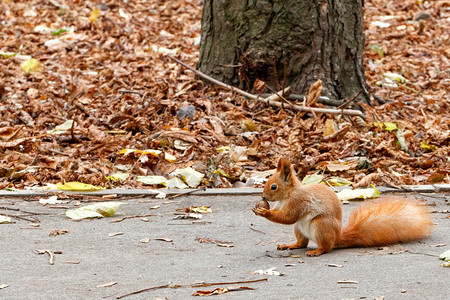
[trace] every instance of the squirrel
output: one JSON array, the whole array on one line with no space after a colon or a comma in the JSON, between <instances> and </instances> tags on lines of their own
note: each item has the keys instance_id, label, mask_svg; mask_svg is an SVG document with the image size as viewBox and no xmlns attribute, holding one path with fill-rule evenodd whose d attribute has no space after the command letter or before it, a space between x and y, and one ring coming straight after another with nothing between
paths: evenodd
<instances>
[{"instance_id":1,"label":"squirrel","mask_svg":"<svg viewBox=\"0 0 450 300\"><path fill-rule=\"evenodd\" d=\"M342 223L342 213L341 202L331 188L322 184L302 185L296 175L293 167L290 162L282 157L278 163L277 171L269 178L263 190L262 201L278 201L273 209L255 206L252 210L256 215L264 217L273 222L284 224L295 224L294 230L296 239L296 243L277 245L278 250L294 249L307 247L309 240L316 242L318 249L306 252L306 256L319 256L330 251L334 248L365 247L378 246L421 239L429 235L433 225L430 213L424 206L401 198L387 197L379 201L371 201L357 207L351 214L347 224L341 231Z\"/></svg>"}]
</instances>

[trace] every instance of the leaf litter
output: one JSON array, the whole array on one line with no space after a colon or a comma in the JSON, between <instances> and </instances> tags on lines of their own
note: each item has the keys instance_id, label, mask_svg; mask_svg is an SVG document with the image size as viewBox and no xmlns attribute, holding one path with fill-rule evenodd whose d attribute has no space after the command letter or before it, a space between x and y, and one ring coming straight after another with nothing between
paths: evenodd
<instances>
[{"instance_id":1,"label":"leaf litter","mask_svg":"<svg viewBox=\"0 0 450 300\"><path fill-rule=\"evenodd\" d=\"M99 7L91 1L65 3L17 0L0 2L1 34L4 40L0 48L0 116L0 187L21 189L76 182L98 187L149 188L155 186L142 180L147 176L173 177L166 187L229 187L252 178L252 174L275 169L279 154L291 158L300 176L320 174L325 182L335 176L357 183L370 174L379 174L387 178L396 172L395 185L414 184L449 183L450 106L448 70L450 55L448 48L448 3L440 1L387 2L379 0L365 1L365 32L367 44L364 63L369 90L374 95L372 107L361 104L367 115L365 122L358 118L317 114L312 118L305 118L305 114L272 107L238 96L214 86L207 87L190 72L166 57L171 55L192 66L198 62L202 0L176 0L163 4L133 1L125 2L113 0ZM316 83L308 96L309 106L319 106L320 85ZM347 158L365 159L366 164L354 166ZM133 149L132 155L120 154L123 149ZM144 154L138 149L152 149L157 152Z\"/></svg>"}]
</instances>

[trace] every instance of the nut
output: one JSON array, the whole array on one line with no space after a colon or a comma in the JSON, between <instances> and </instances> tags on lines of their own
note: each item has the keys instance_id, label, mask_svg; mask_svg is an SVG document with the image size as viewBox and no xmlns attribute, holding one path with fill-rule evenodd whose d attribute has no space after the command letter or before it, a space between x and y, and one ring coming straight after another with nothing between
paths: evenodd
<instances>
[{"instance_id":1,"label":"nut","mask_svg":"<svg viewBox=\"0 0 450 300\"><path fill-rule=\"evenodd\" d=\"M270 204L265 200L262 199L260 200L255 204L255 208L257 208L261 207L266 209L270 209Z\"/></svg>"}]
</instances>

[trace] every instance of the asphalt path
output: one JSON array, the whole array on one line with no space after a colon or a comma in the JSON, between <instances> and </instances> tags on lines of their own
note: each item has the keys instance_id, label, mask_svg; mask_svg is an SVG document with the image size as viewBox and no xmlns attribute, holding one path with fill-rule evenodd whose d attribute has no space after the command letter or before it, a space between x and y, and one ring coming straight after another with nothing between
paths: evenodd
<instances>
[{"instance_id":1,"label":"asphalt path","mask_svg":"<svg viewBox=\"0 0 450 300\"><path fill-rule=\"evenodd\" d=\"M169 199L133 198L123 201L115 216L108 218L71 221L63 213L66 207L90 204L74 201L54 207L43 206L36 201L28 201L22 198L0 198L0 214L21 215L29 220L13 218L13 224L0 224L0 299L186 299L198 291L211 291L217 288L228 288L229 292L213 298L234 299L447 299L450 279L450 268L443 268L438 254L450 249L450 194L429 193L425 194L407 194L409 198L425 199L430 206L436 225L432 235L424 240L405 244L374 248L339 249L318 257L306 257L306 249L277 251L276 244L294 241L293 227L273 223L254 215L251 210L260 196L242 195L198 196L192 195ZM191 205L211 207L212 212L203 214L201 219L174 219ZM343 205L344 221L359 202ZM254 274L259 270L266 271L273 268L283 276ZM68 233L50 236L53 229ZM208 283L222 283L210 287ZM39 222L30 222L33 217ZM50 254L54 256L50 265Z\"/></svg>"}]
</instances>

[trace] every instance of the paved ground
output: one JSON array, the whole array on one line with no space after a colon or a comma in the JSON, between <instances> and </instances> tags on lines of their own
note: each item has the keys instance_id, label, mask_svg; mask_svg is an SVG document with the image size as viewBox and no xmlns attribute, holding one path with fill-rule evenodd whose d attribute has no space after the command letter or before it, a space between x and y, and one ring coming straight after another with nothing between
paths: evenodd
<instances>
[{"instance_id":1,"label":"paved ground","mask_svg":"<svg viewBox=\"0 0 450 300\"><path fill-rule=\"evenodd\" d=\"M337 250L316 258L305 257L305 249L290 251L276 251L276 244L293 240L292 227L275 224L254 215L251 210L259 196L188 196L167 200L145 198L128 200L119 209L115 217L74 222L61 214L64 210L45 207L36 202L28 202L23 199L0 198L0 206L47 214L35 215L40 221L40 227L32 227L28 221L15 219L15 224L0 224L0 288L3 284L10 285L0 290L0 299L114 299L123 295L146 288L164 285L190 284L199 282L220 283L265 279L269 280L253 283L229 284L195 288L189 287L155 289L127 297L123 299L187 299L197 290L211 290L218 287L245 286L256 289L230 292L220 297L227 299L381 299L443 299L448 296L450 269L441 267L437 255L450 248L449 193L418 195L431 205L436 226L431 237L419 242L380 248L351 249ZM192 205L210 205L214 212L203 216L201 220L173 220L175 210ZM285 276L273 276L250 274L253 270L274 268ZM211 243L198 243L197 237L213 239L231 243L234 247L221 247ZM123 216L153 214L147 223L139 218L132 218L114 223L110 222ZM56 252L53 265L49 265L49 254L36 254L36 249ZM68 229L71 233L52 237L48 235L52 229ZM345 219L357 202L343 206ZM15 214L15 211L0 209L0 213ZM98 287L111 282L117 282L112 287ZM338 283L342 280L349 280L355 283ZM165 238L173 241L156 240L152 238ZM145 237L150 239L148 243L141 242ZM122 235L108 236L121 231ZM155 210L149 208L157 205L161 206ZM436 247L439 243L447 246Z\"/></svg>"}]
</instances>

